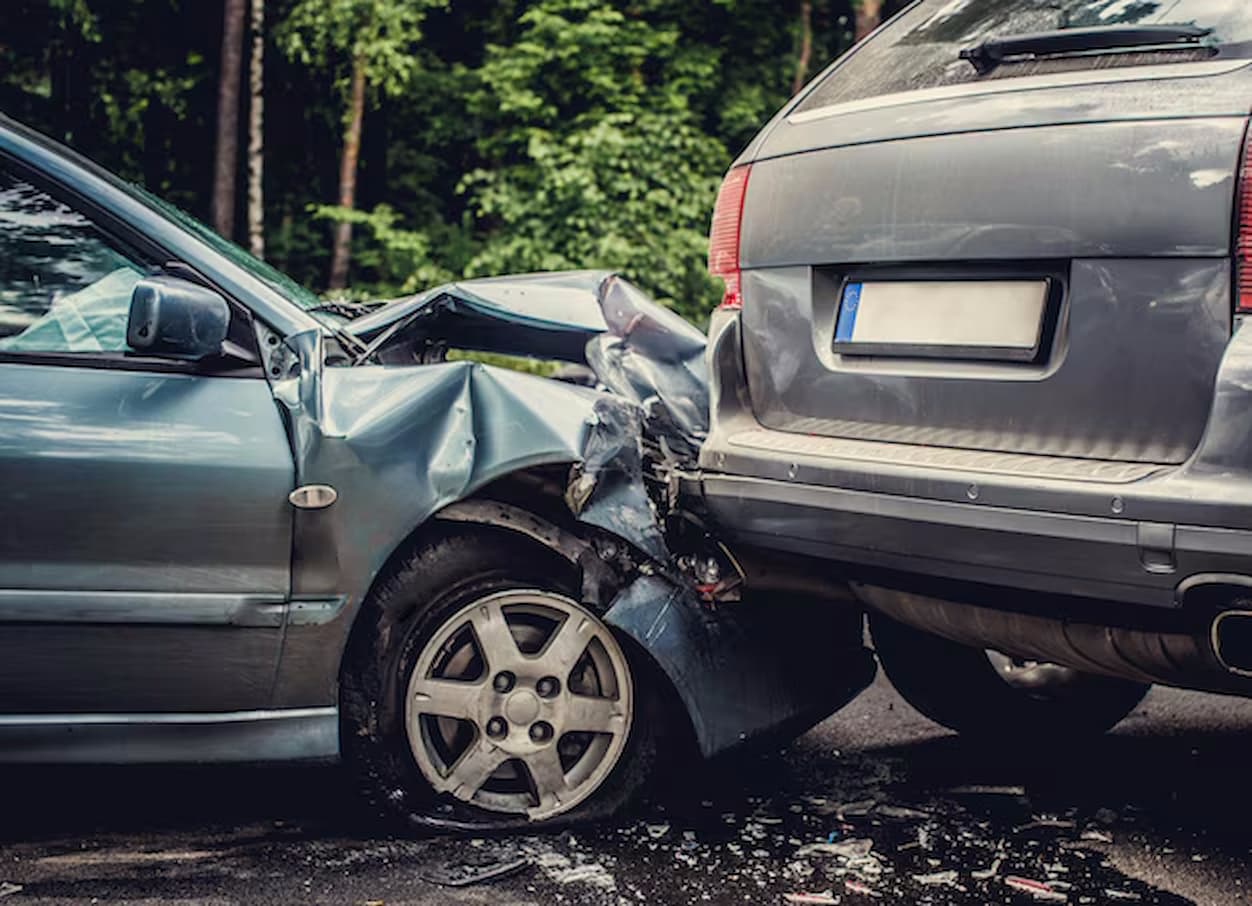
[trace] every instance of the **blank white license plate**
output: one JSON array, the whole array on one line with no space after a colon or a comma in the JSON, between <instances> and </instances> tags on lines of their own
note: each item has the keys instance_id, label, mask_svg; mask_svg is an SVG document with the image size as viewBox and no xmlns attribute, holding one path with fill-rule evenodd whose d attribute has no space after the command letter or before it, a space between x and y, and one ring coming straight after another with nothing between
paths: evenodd
<instances>
[{"instance_id":1,"label":"blank white license plate","mask_svg":"<svg viewBox=\"0 0 1252 906\"><path fill-rule=\"evenodd\" d=\"M1038 354L1049 291L1048 280L989 281L913 281L847 282L843 288L835 334L835 346L839 351L853 354L1030 360Z\"/></svg>"}]
</instances>

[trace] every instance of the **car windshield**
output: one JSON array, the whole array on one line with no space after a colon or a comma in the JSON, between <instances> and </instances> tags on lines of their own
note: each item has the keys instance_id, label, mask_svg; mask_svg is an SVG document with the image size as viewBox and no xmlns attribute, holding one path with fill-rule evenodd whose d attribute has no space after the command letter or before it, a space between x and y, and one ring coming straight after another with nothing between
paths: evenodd
<instances>
[{"instance_id":1,"label":"car windshield","mask_svg":"<svg viewBox=\"0 0 1252 906\"><path fill-rule=\"evenodd\" d=\"M137 185L128 183L124 187L132 194L186 231L192 234L236 265L262 281L289 300L300 307L318 314L317 309L325 303L318 296L272 266L254 256L181 209Z\"/></svg>"},{"instance_id":2,"label":"car windshield","mask_svg":"<svg viewBox=\"0 0 1252 906\"><path fill-rule=\"evenodd\" d=\"M1125 65L1179 62L1209 58L1219 52L1231 56L1247 56L1252 47L1252 3L1244 0L957 0L922 0L905 11L834 69L797 109L802 111L890 94L978 81L983 78L1000 78ZM960 50L990 39L1062 29L1137 25L1193 25L1212 30L1203 47L1183 46L1178 49L1096 53L1075 57L1025 61L1004 66L983 77L959 56Z\"/></svg>"}]
</instances>

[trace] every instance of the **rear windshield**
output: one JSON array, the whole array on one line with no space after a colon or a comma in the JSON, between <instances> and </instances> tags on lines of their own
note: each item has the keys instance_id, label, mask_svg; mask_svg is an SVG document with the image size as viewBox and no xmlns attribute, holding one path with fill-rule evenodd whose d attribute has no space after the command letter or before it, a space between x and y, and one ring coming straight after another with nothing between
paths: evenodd
<instances>
[{"instance_id":1,"label":"rear windshield","mask_svg":"<svg viewBox=\"0 0 1252 906\"><path fill-rule=\"evenodd\" d=\"M802 111L889 94L985 80L1067 71L1207 59L1218 54L1247 56L1252 40L1252 0L923 0L903 12L829 74L796 110ZM1201 47L1057 57L1005 63L981 77L959 54L960 50L988 39L1061 29L1121 25L1194 25L1213 30Z\"/></svg>"}]
</instances>

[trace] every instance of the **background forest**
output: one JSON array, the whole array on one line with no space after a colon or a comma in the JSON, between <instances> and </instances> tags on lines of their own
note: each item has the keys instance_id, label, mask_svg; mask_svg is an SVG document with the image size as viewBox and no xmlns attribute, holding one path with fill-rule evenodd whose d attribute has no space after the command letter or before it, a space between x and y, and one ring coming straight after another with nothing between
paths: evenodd
<instances>
[{"instance_id":1,"label":"background forest","mask_svg":"<svg viewBox=\"0 0 1252 906\"><path fill-rule=\"evenodd\" d=\"M707 228L717 185L733 157L788 96L904 0L261 0L2 0L0 12L0 110L62 141L190 211L313 289L356 298L396 295L457 277L576 267L619 269L698 323L720 296L704 272Z\"/></svg>"}]
</instances>

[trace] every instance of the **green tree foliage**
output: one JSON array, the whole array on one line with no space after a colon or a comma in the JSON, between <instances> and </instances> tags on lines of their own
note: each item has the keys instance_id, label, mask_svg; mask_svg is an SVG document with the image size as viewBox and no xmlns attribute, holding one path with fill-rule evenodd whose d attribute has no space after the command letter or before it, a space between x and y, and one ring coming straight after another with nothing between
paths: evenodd
<instances>
[{"instance_id":1,"label":"green tree foliage","mask_svg":"<svg viewBox=\"0 0 1252 906\"><path fill-rule=\"evenodd\" d=\"M712 293L701 259L709 215L721 173L731 161L723 141L703 131L691 103L691 90L716 77L717 60L702 47L686 45L676 23L655 24L592 0L542 0L520 17L520 32L512 45L489 45L465 106L485 128L476 146L484 164L465 174L458 188L467 195L477 227L490 238L466 264L469 274L489 274L511 269L544 270L583 266L620 268L632 278L655 287L691 314L698 313Z\"/></svg>"},{"instance_id":2,"label":"green tree foliage","mask_svg":"<svg viewBox=\"0 0 1252 906\"><path fill-rule=\"evenodd\" d=\"M802 0L266 0L267 35L279 52L265 54L265 249L272 262L315 290L325 287L332 249L326 219L352 223L351 296L394 295L460 276L567 267L619 268L688 316L700 321L719 296L704 272L707 228L718 183L728 164L791 92L799 66L812 75L851 44L855 20L853 0L812 0L808 5L809 63L802 62ZM203 218L208 215L222 15L221 0L5 0L0 5L0 109L63 140ZM367 88L354 202L342 205L341 163L354 63L365 66Z\"/></svg>"},{"instance_id":3,"label":"green tree foliage","mask_svg":"<svg viewBox=\"0 0 1252 906\"><path fill-rule=\"evenodd\" d=\"M352 65L359 60L364 64L368 86L388 96L396 96L407 88L419 66L414 51L421 37L421 25L429 9L447 5L447 0L299 0L290 8L277 31L279 41L286 53L312 69L332 72L335 86L346 99Z\"/></svg>"},{"instance_id":4,"label":"green tree foliage","mask_svg":"<svg viewBox=\"0 0 1252 906\"><path fill-rule=\"evenodd\" d=\"M350 77L336 81L347 102L340 160L338 204L346 215L355 209L357 176L366 97L371 90L395 97L411 84L417 67L413 49L420 37L420 27L429 7L445 5L446 0L299 0L279 33L290 54L306 64L341 70L346 61ZM343 290L348 276L352 220L346 216L339 218L333 237L330 287Z\"/></svg>"}]
</instances>

